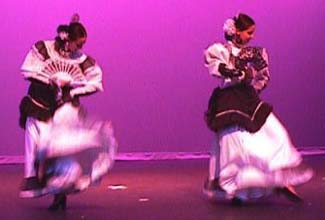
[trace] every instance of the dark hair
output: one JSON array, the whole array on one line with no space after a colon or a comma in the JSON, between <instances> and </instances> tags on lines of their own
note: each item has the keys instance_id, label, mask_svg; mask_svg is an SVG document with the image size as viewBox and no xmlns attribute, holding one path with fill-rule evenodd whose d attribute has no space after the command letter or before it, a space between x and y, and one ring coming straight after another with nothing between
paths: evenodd
<instances>
[{"instance_id":1,"label":"dark hair","mask_svg":"<svg viewBox=\"0 0 325 220\"><path fill-rule=\"evenodd\" d=\"M234 17L235 25L236 29L240 30L238 31L243 31L247 29L253 25L255 25L255 21L249 16L245 14L240 13L237 17Z\"/></svg>"},{"instance_id":2,"label":"dark hair","mask_svg":"<svg viewBox=\"0 0 325 220\"><path fill-rule=\"evenodd\" d=\"M255 21L249 16L245 14L241 13L237 16L233 17L233 18L235 25L236 29L240 31L243 31L247 29L253 25L255 25ZM226 33L224 35L226 40L232 40L233 38L233 36Z\"/></svg>"},{"instance_id":3,"label":"dark hair","mask_svg":"<svg viewBox=\"0 0 325 220\"><path fill-rule=\"evenodd\" d=\"M64 48L65 43L68 41L74 41L80 38L82 38L87 37L87 33L86 29L79 21L79 16L78 14L74 14L71 21L69 25L59 25L57 29L57 34L58 34L55 38L56 43L59 49L60 48ZM59 35L59 34L63 32L64 32L68 34L68 39L66 39L62 40Z\"/></svg>"},{"instance_id":4,"label":"dark hair","mask_svg":"<svg viewBox=\"0 0 325 220\"><path fill-rule=\"evenodd\" d=\"M81 23L77 22L73 22L69 24L68 28L69 40L73 41L80 38L87 37L87 33L85 28Z\"/></svg>"}]
</instances>

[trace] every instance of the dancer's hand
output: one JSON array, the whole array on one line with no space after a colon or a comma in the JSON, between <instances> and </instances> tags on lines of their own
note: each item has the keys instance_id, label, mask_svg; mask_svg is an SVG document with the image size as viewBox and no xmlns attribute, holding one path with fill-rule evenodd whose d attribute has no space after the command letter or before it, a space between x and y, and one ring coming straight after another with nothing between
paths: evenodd
<instances>
[{"instance_id":1,"label":"dancer's hand","mask_svg":"<svg viewBox=\"0 0 325 220\"><path fill-rule=\"evenodd\" d=\"M63 72L58 72L60 73L55 74L51 77L51 81L58 85L58 86L62 88L62 87L67 86L71 83L72 79L72 77L70 75Z\"/></svg>"}]
</instances>

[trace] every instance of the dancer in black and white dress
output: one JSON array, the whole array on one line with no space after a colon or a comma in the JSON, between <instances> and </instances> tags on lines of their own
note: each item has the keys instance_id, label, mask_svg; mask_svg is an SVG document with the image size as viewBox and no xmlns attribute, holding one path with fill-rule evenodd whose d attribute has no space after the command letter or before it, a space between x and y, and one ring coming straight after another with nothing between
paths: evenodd
<instances>
[{"instance_id":1,"label":"dancer in black and white dress","mask_svg":"<svg viewBox=\"0 0 325 220\"><path fill-rule=\"evenodd\" d=\"M302 165L302 158L293 145L285 128L274 114L271 105L261 100L259 95L266 86L269 80L268 57L265 48L248 46L249 41L253 38L255 30L255 21L246 14L240 14L225 22L224 28L226 43L214 43L205 50L205 61L210 74L214 76L218 85L213 92L210 99L206 119L208 127L216 133L216 147L221 149L214 149L215 153L211 155L209 177L203 190L210 196L223 195L234 201L239 201L258 198L270 194L275 191L286 195L288 199L296 201L302 200L294 190L293 186L307 182L313 175L313 171Z\"/></svg>"},{"instance_id":2,"label":"dancer in black and white dress","mask_svg":"<svg viewBox=\"0 0 325 220\"><path fill-rule=\"evenodd\" d=\"M112 167L117 146L110 121L101 121L93 119L86 115L84 110L79 101L79 97L92 94L103 90L102 81L102 71L94 59L85 54L81 50L87 38L86 28L78 21L79 17L75 15L72 22L67 25L60 25L57 30L58 36L53 40L36 42L28 53L21 68L23 76L31 82L28 93L20 103L20 124L25 130L25 178L20 191L20 197L31 198L49 194L55 194L54 202L49 208L55 210L66 207L66 194L83 191L92 185L99 182L103 175Z\"/></svg>"}]
</instances>

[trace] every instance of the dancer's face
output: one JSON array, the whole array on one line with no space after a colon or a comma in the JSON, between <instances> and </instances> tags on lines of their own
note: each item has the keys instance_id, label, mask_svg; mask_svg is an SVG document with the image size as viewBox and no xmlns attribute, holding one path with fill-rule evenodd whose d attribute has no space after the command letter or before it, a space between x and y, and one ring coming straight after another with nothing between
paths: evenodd
<instances>
[{"instance_id":1,"label":"dancer's face","mask_svg":"<svg viewBox=\"0 0 325 220\"><path fill-rule=\"evenodd\" d=\"M83 38L79 38L73 41L70 41L68 45L68 50L73 53L74 52L78 51L78 50L82 49L83 45L85 44L87 39L86 37L81 37Z\"/></svg>"},{"instance_id":2,"label":"dancer's face","mask_svg":"<svg viewBox=\"0 0 325 220\"><path fill-rule=\"evenodd\" d=\"M235 42L233 43L236 43L238 45L243 46L249 43L251 39L255 38L254 37L255 29L255 25L253 25L251 26L245 30L241 31L237 31L236 33Z\"/></svg>"}]
</instances>

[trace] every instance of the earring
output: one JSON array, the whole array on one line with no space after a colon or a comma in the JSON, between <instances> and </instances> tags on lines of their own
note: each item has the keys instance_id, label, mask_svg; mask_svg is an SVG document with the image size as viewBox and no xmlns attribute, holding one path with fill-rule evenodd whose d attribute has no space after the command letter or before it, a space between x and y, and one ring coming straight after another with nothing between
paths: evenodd
<instances>
[{"instance_id":1,"label":"earring","mask_svg":"<svg viewBox=\"0 0 325 220\"><path fill-rule=\"evenodd\" d=\"M64 50L67 51L68 51L69 47L69 42L67 40L64 45Z\"/></svg>"},{"instance_id":2,"label":"earring","mask_svg":"<svg viewBox=\"0 0 325 220\"><path fill-rule=\"evenodd\" d=\"M235 38L235 42L238 44L242 44L243 42L239 35L239 34L236 33Z\"/></svg>"}]
</instances>

